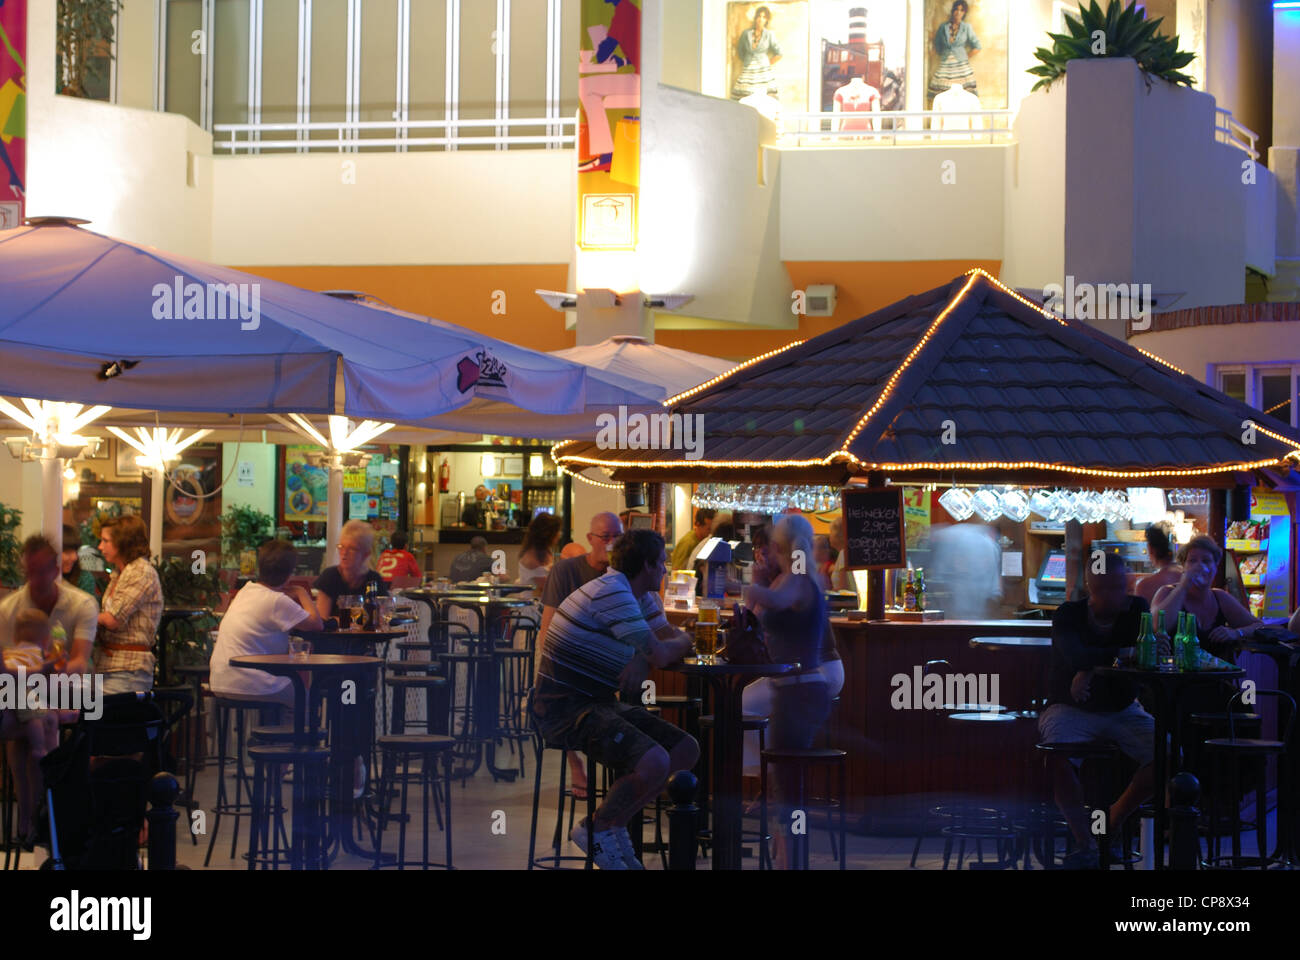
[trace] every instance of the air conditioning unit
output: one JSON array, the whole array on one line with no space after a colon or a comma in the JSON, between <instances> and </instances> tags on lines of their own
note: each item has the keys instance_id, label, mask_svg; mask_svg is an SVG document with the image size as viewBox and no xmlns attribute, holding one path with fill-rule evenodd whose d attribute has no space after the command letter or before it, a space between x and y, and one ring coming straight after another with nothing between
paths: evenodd
<instances>
[{"instance_id":1,"label":"air conditioning unit","mask_svg":"<svg viewBox=\"0 0 1300 960\"><path fill-rule=\"evenodd\" d=\"M808 285L806 292L806 315L813 317L829 317L833 315L836 307L836 285Z\"/></svg>"}]
</instances>

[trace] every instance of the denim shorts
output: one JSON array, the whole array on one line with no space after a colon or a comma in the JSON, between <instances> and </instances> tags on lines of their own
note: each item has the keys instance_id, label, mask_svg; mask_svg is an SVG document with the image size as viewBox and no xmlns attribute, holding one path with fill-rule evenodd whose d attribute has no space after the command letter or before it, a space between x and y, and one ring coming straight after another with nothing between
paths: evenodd
<instances>
[{"instance_id":1,"label":"denim shorts","mask_svg":"<svg viewBox=\"0 0 1300 960\"><path fill-rule=\"evenodd\" d=\"M1154 719L1135 701L1124 709L1112 712L1090 712L1071 705L1059 703L1050 705L1039 717L1039 732L1045 742L1074 743L1096 740L1108 740L1116 742L1123 753L1142 766L1152 763L1154 756Z\"/></svg>"},{"instance_id":2,"label":"denim shorts","mask_svg":"<svg viewBox=\"0 0 1300 960\"><path fill-rule=\"evenodd\" d=\"M687 734L673 725L648 712L641 705L574 696L570 697L549 697L538 705L538 728L545 742L550 746L584 753L598 762L623 774L631 771L646 753L658 746L669 752L687 738Z\"/></svg>"}]
</instances>

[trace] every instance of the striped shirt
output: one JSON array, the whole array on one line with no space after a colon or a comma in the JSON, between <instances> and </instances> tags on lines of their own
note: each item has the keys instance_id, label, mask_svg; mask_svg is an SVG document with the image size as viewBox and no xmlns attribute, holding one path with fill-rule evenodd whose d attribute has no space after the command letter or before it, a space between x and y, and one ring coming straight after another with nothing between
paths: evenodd
<instances>
[{"instance_id":1,"label":"striped shirt","mask_svg":"<svg viewBox=\"0 0 1300 960\"><path fill-rule=\"evenodd\" d=\"M624 574L612 569L572 592L558 607L544 638L538 675L582 695L602 699L612 698L619 686L619 676L637 653L649 654L654 633L668 624L657 594L649 593L637 601Z\"/></svg>"}]
</instances>

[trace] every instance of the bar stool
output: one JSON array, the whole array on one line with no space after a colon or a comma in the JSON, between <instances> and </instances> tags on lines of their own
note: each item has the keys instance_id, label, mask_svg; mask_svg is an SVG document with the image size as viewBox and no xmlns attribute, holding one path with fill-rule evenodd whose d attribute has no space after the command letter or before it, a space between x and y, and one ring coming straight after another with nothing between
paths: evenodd
<instances>
[{"instance_id":1,"label":"bar stool","mask_svg":"<svg viewBox=\"0 0 1300 960\"><path fill-rule=\"evenodd\" d=\"M248 868L278 869L283 864L294 870L324 868L323 822L329 750L322 747L308 747L290 743L252 744L247 751L253 762ZM283 815L280 769L286 766L292 768L292 838L286 834Z\"/></svg>"},{"instance_id":2,"label":"bar stool","mask_svg":"<svg viewBox=\"0 0 1300 960\"><path fill-rule=\"evenodd\" d=\"M1075 742L1043 742L1036 744L1036 749L1046 763L1052 756L1064 761L1079 760L1101 770L1100 784L1094 794L1100 793L1101 798L1096 805L1089 805L1089 809L1108 810L1109 803L1122 792L1123 786L1120 764L1122 757L1118 744L1112 741L1095 740ZM1121 862L1126 870L1131 870L1137 861L1130 851L1135 818L1130 818L1120 837L1122 856ZM1058 832L1054 823L1048 823L1052 830L1050 842L1044 837L1041 856L1046 858L1044 864L1048 870L1054 867L1054 843ZM1111 866L1110 851L1110 832L1100 837L1099 850L1100 869L1106 870ZM1070 843L1074 836L1067 833Z\"/></svg>"},{"instance_id":3,"label":"bar stool","mask_svg":"<svg viewBox=\"0 0 1300 960\"><path fill-rule=\"evenodd\" d=\"M1224 864L1233 869L1257 866L1266 871L1272 863L1292 861L1295 855L1294 840L1289 822L1292 812L1285 809L1290 787L1288 772L1282 758L1288 749L1296 718L1296 702L1287 692L1270 689L1256 689L1254 694L1273 696L1288 703L1290 708L1281 740L1236 737L1233 704L1241 701L1241 692L1235 693L1228 703L1229 737L1208 739L1204 743L1211 769L1211 806L1212 851L1206 862L1213 868ZM1255 768L1255 788L1257 857L1241 856L1241 831L1240 804L1241 768L1244 764ZM1267 762L1269 757L1278 757L1278 804L1279 848L1272 856L1267 851ZM1231 803L1232 837L1232 855L1220 855L1219 802L1221 795L1219 774L1224 763L1228 765Z\"/></svg>"},{"instance_id":4,"label":"bar stool","mask_svg":"<svg viewBox=\"0 0 1300 960\"><path fill-rule=\"evenodd\" d=\"M525 776L524 743L533 736L525 724L524 705L533 679L538 622L531 617L521 614L511 614L505 620L504 643L498 645L495 652L498 671L501 710L497 723L497 733L509 744L512 751L518 751L520 776ZM512 645L518 633L524 633L524 646L518 649Z\"/></svg>"},{"instance_id":5,"label":"bar stool","mask_svg":"<svg viewBox=\"0 0 1300 960\"><path fill-rule=\"evenodd\" d=\"M492 741L497 719L498 704L479 704L477 696L480 671L497 669L495 653L489 650L476 650L477 642L467 651L441 653L438 660L443 664L450 693L449 733L458 740L457 758L466 765L455 773L465 787L465 781L477 771L484 746ZM456 691L459 687L463 669L465 682L465 699L463 704L456 704ZM458 733L456 723L458 715L461 721Z\"/></svg>"},{"instance_id":6,"label":"bar stool","mask_svg":"<svg viewBox=\"0 0 1300 960\"><path fill-rule=\"evenodd\" d=\"M760 818L760 829L756 831L741 830L742 843L753 842L758 845L759 869L771 869L771 863L768 845L771 839L767 829L766 821ZM742 714L742 734L753 732L758 733L760 756L765 747L765 734L770 721L769 717L752 714ZM708 750L712 750L712 738L711 733L715 726L715 715L709 714L698 717L698 725L701 735L701 743L708 742ZM656 841L662 843L662 834L660 822L661 798L656 798L655 817ZM711 833L706 829L699 832L698 838L705 841ZM661 852L666 870L666 855ZM703 748L700 754L705 755Z\"/></svg>"},{"instance_id":7,"label":"bar stool","mask_svg":"<svg viewBox=\"0 0 1300 960\"><path fill-rule=\"evenodd\" d=\"M21 841L16 835L17 795L7 756L8 751L0 745L0 816L3 832L3 847L5 855L4 870L18 870L22 851Z\"/></svg>"},{"instance_id":8,"label":"bar stool","mask_svg":"<svg viewBox=\"0 0 1300 960\"><path fill-rule=\"evenodd\" d=\"M260 724L271 724L272 713L278 713L279 705L260 698L235 695L213 695L213 706L217 729L217 781L216 800L212 809L214 820L204 863L205 868L209 865L223 816L234 820L230 857L235 858L237 849L240 819L252 815L252 791L249 773L244 764L244 757L247 745L248 713L257 712ZM234 765L234 800L229 798L226 780L226 768L229 763ZM228 753L229 733L232 717L234 723L235 741L233 754Z\"/></svg>"},{"instance_id":9,"label":"bar stool","mask_svg":"<svg viewBox=\"0 0 1300 960\"><path fill-rule=\"evenodd\" d=\"M566 794L565 784L568 767L568 749L547 745L537 725L537 720L532 711L532 691L525 703L532 732L535 757L535 772L527 869L571 870L576 868L560 866L564 863L582 862L586 871L594 868L592 833L596 808L596 760L587 756L587 778L586 819L588 826L588 850L584 856L561 855L564 810ZM541 856L536 855L536 842L544 756L547 750L558 751L560 766L555 831L553 841L553 854Z\"/></svg>"},{"instance_id":10,"label":"bar stool","mask_svg":"<svg viewBox=\"0 0 1300 960\"><path fill-rule=\"evenodd\" d=\"M1204 742L1209 739L1230 737L1234 730L1249 739L1261 736L1262 718L1258 713L1235 711L1230 715L1225 711L1194 712L1187 715L1186 723L1194 733L1184 738L1183 746L1184 769L1190 770L1208 790L1218 790L1218 797L1202 792L1201 807L1207 812L1212 806L1225 812L1242 799L1240 795L1229 799L1226 793L1230 785L1226 780L1211 783L1214 779ZM1231 821L1217 823L1211 818L1208 824L1208 836L1212 837L1231 828ZM1254 822L1245 822L1242 827L1254 830Z\"/></svg>"},{"instance_id":11,"label":"bar stool","mask_svg":"<svg viewBox=\"0 0 1300 960\"><path fill-rule=\"evenodd\" d=\"M846 840L847 774L847 754L844 750L821 748L763 749L760 754L760 822L762 834L766 837L768 829L767 810L768 763L791 764L798 768L798 785L796 798L782 798L796 809L806 809L807 788L810 774L819 768L826 767L828 782L832 771L838 771L839 843L842 854L839 858L839 870L846 870L847 852ZM809 843L807 833L800 835L790 834L791 844L789 862L797 865L794 869L809 869Z\"/></svg>"},{"instance_id":12,"label":"bar stool","mask_svg":"<svg viewBox=\"0 0 1300 960\"><path fill-rule=\"evenodd\" d=\"M400 870L417 865L424 871L433 866L453 870L450 788L455 739L447 736L424 734L384 735L377 738L382 760L379 795L381 799L375 842L375 870L382 867L382 839L389 817L388 809L390 792L394 786L400 787L401 801L399 821L397 858L391 865ZM422 857L418 862L406 860L406 832L408 820L408 787L418 782L421 789L421 812ZM429 816L431 791L434 795L434 813L445 836L446 860L441 864L429 861ZM420 761L420 771L413 776L410 771L412 757ZM439 758L444 769L440 778L435 771ZM401 773L396 772L400 761Z\"/></svg>"}]
</instances>

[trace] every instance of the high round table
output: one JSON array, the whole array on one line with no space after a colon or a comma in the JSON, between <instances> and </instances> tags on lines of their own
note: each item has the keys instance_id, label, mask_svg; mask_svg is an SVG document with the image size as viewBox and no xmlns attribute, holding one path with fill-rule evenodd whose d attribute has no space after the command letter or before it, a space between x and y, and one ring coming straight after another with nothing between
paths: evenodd
<instances>
[{"instance_id":1,"label":"high round table","mask_svg":"<svg viewBox=\"0 0 1300 960\"><path fill-rule=\"evenodd\" d=\"M703 660L691 657L667 668L688 676L700 677L708 682L714 697L714 744L712 770L713 797L712 869L717 870L740 870L742 861L743 765L742 690L747 683L758 678L779 676L799 671L798 663L759 664L733 664L720 660Z\"/></svg>"},{"instance_id":2,"label":"high round table","mask_svg":"<svg viewBox=\"0 0 1300 960\"><path fill-rule=\"evenodd\" d=\"M1179 736L1177 720L1178 699L1187 688L1203 683L1237 679L1245 676L1245 669L1206 671L1177 671L1165 672L1139 669L1131 666L1097 667L1100 674L1132 679L1151 692L1154 727L1153 794L1152 800L1154 811L1154 870L1164 870L1165 831L1167 820L1165 789L1168 778L1165 746L1168 733L1173 732L1170 754L1179 762Z\"/></svg>"},{"instance_id":3,"label":"high round table","mask_svg":"<svg viewBox=\"0 0 1300 960\"><path fill-rule=\"evenodd\" d=\"M294 691L294 724L296 741L300 744L316 744L319 727L319 712L307 710L307 691L303 675L308 674L323 684L371 671L377 672L383 663L378 657L368 656L314 653L298 659L288 654L249 655L231 658L230 664L236 667L261 670L273 675L290 677ZM335 734L330 745L332 776L326 825L331 829L327 838L309 837L308 844L323 841L324 848L331 851L321 859L327 865L336 852L335 839L355 855L373 857L373 851L367 851L352 842L350 824L354 753L352 736L348 735L349 721L359 717L353 728L373 717L373 696L362 696L344 704L342 697L327 697L327 706L334 718L333 727ZM359 715L352 712L356 707L364 707ZM310 852L304 857L309 863L313 859ZM366 685L360 684L357 692L365 691Z\"/></svg>"}]
</instances>

